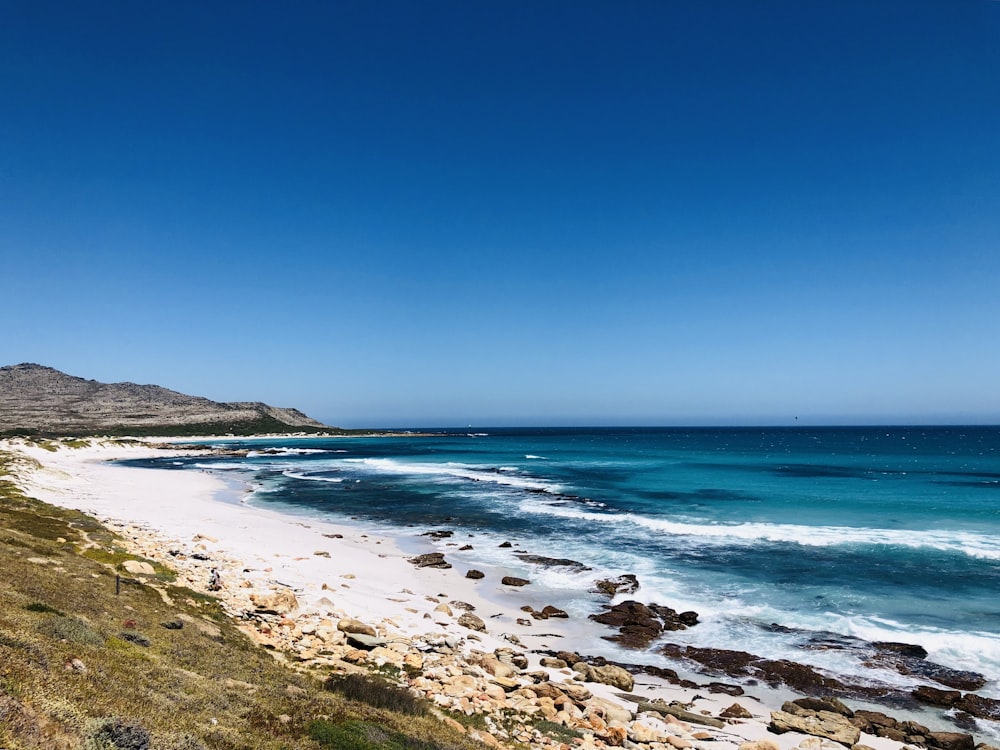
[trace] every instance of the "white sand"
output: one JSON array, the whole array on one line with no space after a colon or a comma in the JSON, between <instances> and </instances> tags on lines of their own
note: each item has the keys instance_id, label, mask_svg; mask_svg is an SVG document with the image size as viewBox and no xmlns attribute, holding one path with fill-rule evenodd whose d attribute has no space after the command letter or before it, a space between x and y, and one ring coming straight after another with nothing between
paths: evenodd
<instances>
[{"instance_id":1,"label":"white sand","mask_svg":"<svg viewBox=\"0 0 1000 750\"><path fill-rule=\"evenodd\" d=\"M394 540L366 533L354 527L292 516L243 504L248 488L226 480L217 473L123 467L108 460L170 456L172 452L143 445L127 446L112 443L52 451L17 440L0 442L0 448L32 458L40 465L17 472L24 492L43 501L89 513L133 541L134 549L182 570L193 589L207 590L210 568L219 569L225 589L220 595L232 611L252 593L288 586L295 592L302 612L331 617L352 617L377 627L387 637L446 633L470 648L489 653L519 640L525 649L575 650L574 634L594 623L551 619L520 626L515 619L528 617L517 605L530 599L516 591L501 594L492 570L482 582L466 579L464 566L447 570L414 568ZM797 746L805 736L796 734L773 735L765 729L770 711L779 707L784 695L762 690L737 698L684 689L644 675L637 675L635 692L649 697L694 704L691 709L716 715L724 707L739 701L758 719L727 726L715 747L761 738L772 740L783 750ZM456 608L452 617L434 609L439 603L455 600L472 604L489 631L473 635L455 622L463 610ZM901 744L865 735L862 742L879 750L896 750ZM196 552L208 557L210 562L185 568L183 562ZM587 683L595 694L613 698L613 688ZM564 680L570 673L550 670L554 680ZM537 657L529 654L532 668L538 668ZM167 552L172 550L182 553L174 559ZM175 455L190 455L189 451L178 450Z\"/></svg>"}]
</instances>

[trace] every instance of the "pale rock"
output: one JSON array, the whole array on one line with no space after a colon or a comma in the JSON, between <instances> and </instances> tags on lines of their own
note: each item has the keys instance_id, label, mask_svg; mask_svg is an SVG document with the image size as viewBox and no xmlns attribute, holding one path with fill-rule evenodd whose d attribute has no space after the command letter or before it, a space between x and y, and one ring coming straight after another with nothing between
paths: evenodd
<instances>
[{"instance_id":1,"label":"pale rock","mask_svg":"<svg viewBox=\"0 0 1000 750\"><path fill-rule=\"evenodd\" d=\"M457 622L461 626L475 631L484 632L486 631L486 626L483 620L473 613L467 612L458 618Z\"/></svg>"},{"instance_id":2,"label":"pale rock","mask_svg":"<svg viewBox=\"0 0 1000 750\"><path fill-rule=\"evenodd\" d=\"M739 745L739 750L780 750L778 744L772 740L766 739L761 739L754 741L744 742Z\"/></svg>"},{"instance_id":3,"label":"pale rock","mask_svg":"<svg viewBox=\"0 0 1000 750\"><path fill-rule=\"evenodd\" d=\"M344 618L338 621L337 627L339 631L351 634L360 634L375 637L377 633L373 627L353 618Z\"/></svg>"},{"instance_id":4,"label":"pale rock","mask_svg":"<svg viewBox=\"0 0 1000 750\"><path fill-rule=\"evenodd\" d=\"M155 570L151 564L147 562L136 560L127 560L122 563L122 568L127 572L133 575L143 575L150 576L155 575Z\"/></svg>"},{"instance_id":5,"label":"pale rock","mask_svg":"<svg viewBox=\"0 0 1000 750\"><path fill-rule=\"evenodd\" d=\"M579 673L584 681L606 684L620 689L626 692L631 692L634 687L634 679L630 673L618 666L609 664L604 666L595 667L583 662L579 662L573 665L573 670Z\"/></svg>"},{"instance_id":6,"label":"pale rock","mask_svg":"<svg viewBox=\"0 0 1000 750\"><path fill-rule=\"evenodd\" d=\"M850 747L858 742L860 738L860 730L852 724L846 717L827 711L819 711L803 710L801 714L795 715L782 711L775 711L771 713L770 729L778 734L790 731L794 731L832 740Z\"/></svg>"},{"instance_id":7,"label":"pale rock","mask_svg":"<svg viewBox=\"0 0 1000 750\"><path fill-rule=\"evenodd\" d=\"M496 748L502 748L503 747L499 741L491 734L487 732L477 730L473 730L469 733L469 737L475 739L489 747Z\"/></svg>"},{"instance_id":8,"label":"pale rock","mask_svg":"<svg viewBox=\"0 0 1000 750\"><path fill-rule=\"evenodd\" d=\"M460 697L468 695L475 691L477 687L475 678L465 674L452 677L443 686L444 692L448 695L455 697Z\"/></svg>"},{"instance_id":9,"label":"pale rock","mask_svg":"<svg viewBox=\"0 0 1000 750\"><path fill-rule=\"evenodd\" d=\"M379 666L386 664L391 664L397 667L402 667L404 662L404 655L392 649L381 646L377 646L369 653L369 660Z\"/></svg>"},{"instance_id":10,"label":"pale rock","mask_svg":"<svg viewBox=\"0 0 1000 750\"><path fill-rule=\"evenodd\" d=\"M443 716L442 721L449 727L455 731L460 733L464 735L467 731L466 727L454 719L447 716Z\"/></svg>"},{"instance_id":11,"label":"pale rock","mask_svg":"<svg viewBox=\"0 0 1000 750\"><path fill-rule=\"evenodd\" d=\"M645 716L629 724L629 735L632 740L636 742L643 742L648 743L658 741L668 736L667 725L663 722L655 718L649 716Z\"/></svg>"},{"instance_id":12,"label":"pale rock","mask_svg":"<svg viewBox=\"0 0 1000 750\"><path fill-rule=\"evenodd\" d=\"M686 750L694 746L689 740L671 735L666 737L666 743L668 744L677 750Z\"/></svg>"},{"instance_id":13,"label":"pale rock","mask_svg":"<svg viewBox=\"0 0 1000 750\"><path fill-rule=\"evenodd\" d=\"M633 716L632 712L623 706L606 698L596 697L589 700L584 715L589 717L598 714L608 721L616 721L624 723L628 723L632 720Z\"/></svg>"},{"instance_id":14,"label":"pale rock","mask_svg":"<svg viewBox=\"0 0 1000 750\"><path fill-rule=\"evenodd\" d=\"M293 592L288 589L282 589L270 594L261 595L255 594L250 594L250 600L255 606L258 611L267 612L273 612L279 614L286 614L299 608L298 602Z\"/></svg>"},{"instance_id":15,"label":"pale rock","mask_svg":"<svg viewBox=\"0 0 1000 750\"><path fill-rule=\"evenodd\" d=\"M436 606L433 611L442 613L450 617L453 616L453 611L449 605L445 603L441 603Z\"/></svg>"}]
</instances>

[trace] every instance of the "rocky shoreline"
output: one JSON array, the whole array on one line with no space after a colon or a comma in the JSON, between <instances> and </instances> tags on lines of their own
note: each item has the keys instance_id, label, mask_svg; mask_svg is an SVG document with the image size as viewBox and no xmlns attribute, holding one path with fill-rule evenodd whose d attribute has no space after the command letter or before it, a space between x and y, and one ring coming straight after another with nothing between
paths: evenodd
<instances>
[{"instance_id":1,"label":"rocky shoreline","mask_svg":"<svg viewBox=\"0 0 1000 750\"><path fill-rule=\"evenodd\" d=\"M665 660L699 671L706 681L684 677L670 667L618 662L578 653L556 633L537 633L538 624L565 622L569 615L553 606L493 614L490 603L476 598L475 587L487 574L478 569L452 570L444 552L433 552L407 557L391 550L391 542L327 525L283 520L324 543L288 559L275 551L273 566L235 550L220 532L167 533L156 523L116 519L105 511L101 519L127 540L131 553L173 568L181 584L216 597L252 640L299 668L323 674L375 670L424 697L440 710L442 720L492 747L569 748L627 747L636 750L739 747L743 750L824 750L843 746L896 750L908 745L944 750L992 750L992 746L975 742L976 720L1000 721L1000 702L975 694L986 678L928 663L918 645L869 643L835 636L823 647L869 649L871 656L940 685L906 692L868 685L850 685L801 663L761 658L743 651L664 644L655 646ZM595 590L611 597L604 611L590 617L610 629L607 638L622 647L643 651L675 631L698 626L698 614L625 599L642 585L633 575L594 581ZM930 706L945 710L958 731L937 731L910 719L844 704L852 699L908 711ZM364 593L376 576L370 565L404 564L418 578L406 578L398 571L388 577L399 585L386 593ZM537 565L583 567L578 562L517 551L522 560ZM41 492L49 502L64 500L38 475L25 477L25 489ZM153 567L139 561L127 566L128 574L154 587ZM507 576L502 585L516 589L530 581ZM63 474L83 464L79 459L58 464ZM141 470L104 467L134 477ZM431 539L447 539L447 531L430 530ZM478 717L473 728L453 716ZM780 696L790 692L804 696L786 702ZM72 475L63 488L74 491Z\"/></svg>"}]
</instances>

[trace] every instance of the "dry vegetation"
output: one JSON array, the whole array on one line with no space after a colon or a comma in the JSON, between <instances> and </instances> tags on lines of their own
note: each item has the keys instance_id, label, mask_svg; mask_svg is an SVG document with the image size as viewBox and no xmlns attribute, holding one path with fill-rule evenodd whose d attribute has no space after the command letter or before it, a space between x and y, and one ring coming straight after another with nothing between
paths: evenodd
<instances>
[{"instance_id":1,"label":"dry vegetation","mask_svg":"<svg viewBox=\"0 0 1000 750\"><path fill-rule=\"evenodd\" d=\"M116 575L127 555L113 534L90 517L26 498L9 479L13 457L0 452L0 652L0 746L6 750L81 748L88 750L268 750L283 748L333 748L343 750L462 750L482 747L437 720L422 702L382 681L330 680L292 668L251 643L224 614L215 600L172 584L172 571L160 567L155 581L148 586L126 579L116 596Z\"/></svg>"}]
</instances>

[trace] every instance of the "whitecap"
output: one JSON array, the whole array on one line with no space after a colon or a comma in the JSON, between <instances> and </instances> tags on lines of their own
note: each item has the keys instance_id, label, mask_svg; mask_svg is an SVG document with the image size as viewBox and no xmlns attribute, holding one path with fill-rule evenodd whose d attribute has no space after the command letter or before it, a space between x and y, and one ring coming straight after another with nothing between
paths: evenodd
<instances>
[{"instance_id":1,"label":"whitecap","mask_svg":"<svg viewBox=\"0 0 1000 750\"><path fill-rule=\"evenodd\" d=\"M578 504L553 504L531 499L522 502L521 509L526 512L609 524L638 526L653 531L697 539L705 543L766 542L793 543L805 546L822 547L857 545L884 545L909 548L929 548L947 552L959 553L981 559L1000 560L1000 538L969 531L893 529L837 526L814 526L752 522L748 523L694 523L623 513L600 513L581 509Z\"/></svg>"}]
</instances>

